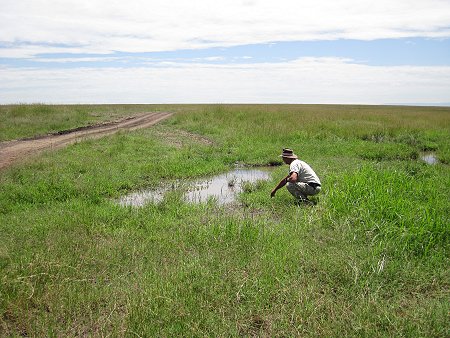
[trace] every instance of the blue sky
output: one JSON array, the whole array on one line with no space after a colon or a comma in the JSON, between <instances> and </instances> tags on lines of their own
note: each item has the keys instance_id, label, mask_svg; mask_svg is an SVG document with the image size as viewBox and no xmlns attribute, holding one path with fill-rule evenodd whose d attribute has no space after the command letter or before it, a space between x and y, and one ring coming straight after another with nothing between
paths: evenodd
<instances>
[{"instance_id":1,"label":"blue sky","mask_svg":"<svg viewBox=\"0 0 450 338\"><path fill-rule=\"evenodd\" d=\"M124 52L116 51L106 54L70 53L41 53L29 58L0 58L0 64L5 66L20 67L55 68L102 67L141 67L150 63L158 64L162 62L222 64L280 62L290 61L305 57L312 57L316 58L329 57L346 59L356 63L366 64L372 66L399 66L403 65L416 66L450 66L450 39L407 38L399 39L382 39L370 41L352 40L345 39L328 41L300 41L276 42L228 47L221 47L154 52ZM8 48L8 45L0 45L0 48Z\"/></svg>"},{"instance_id":2,"label":"blue sky","mask_svg":"<svg viewBox=\"0 0 450 338\"><path fill-rule=\"evenodd\" d=\"M353 0L327 1L263 1L236 0L212 2L201 0L190 3L183 1L148 1L132 0L128 2L52 0L17 1L3 0L3 9L0 13L0 80L0 103L34 102L55 103L319 103L416 104L447 105L450 99L450 1L436 0L359 1Z\"/></svg>"}]
</instances>

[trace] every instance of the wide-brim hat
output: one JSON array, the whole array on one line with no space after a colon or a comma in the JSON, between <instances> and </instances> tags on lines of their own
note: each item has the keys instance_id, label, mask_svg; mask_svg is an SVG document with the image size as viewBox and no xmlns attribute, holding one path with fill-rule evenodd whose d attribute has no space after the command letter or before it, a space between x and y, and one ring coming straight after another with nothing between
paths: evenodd
<instances>
[{"instance_id":1,"label":"wide-brim hat","mask_svg":"<svg viewBox=\"0 0 450 338\"><path fill-rule=\"evenodd\" d=\"M281 155L280 156L280 157L287 158L291 158L296 159L298 158L296 154L295 155L292 149L284 148Z\"/></svg>"}]
</instances>

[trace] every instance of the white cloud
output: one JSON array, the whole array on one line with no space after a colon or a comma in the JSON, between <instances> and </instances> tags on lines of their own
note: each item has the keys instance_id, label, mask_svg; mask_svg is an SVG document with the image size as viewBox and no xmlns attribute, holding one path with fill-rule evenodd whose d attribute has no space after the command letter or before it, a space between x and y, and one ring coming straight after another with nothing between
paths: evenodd
<instances>
[{"instance_id":1,"label":"white cloud","mask_svg":"<svg viewBox=\"0 0 450 338\"><path fill-rule=\"evenodd\" d=\"M285 41L337 39L371 39L411 37L450 37L450 0L317 0L313 1L297 0L226 0L219 1L203 0L128 0L0 0L0 57L62 63L118 60L107 57L96 59L86 53L105 54L113 52L145 52L230 46ZM123 68L32 69L0 67L0 103L31 102L62 103L131 103L224 102L361 103L420 102L427 103L450 102L450 67L373 67L348 60L329 58L305 58L289 62L248 64L248 55L231 59L237 64L206 64L212 61L224 61L221 56L200 57L194 58L197 63L183 63L175 58L162 62L143 56L138 59L145 67ZM81 58L61 55L59 59L33 56L43 53L79 53ZM128 62L124 55L120 61Z\"/></svg>"},{"instance_id":2,"label":"white cloud","mask_svg":"<svg viewBox=\"0 0 450 338\"><path fill-rule=\"evenodd\" d=\"M224 61L225 59L224 57L220 56L210 56L212 57L195 58L194 61L200 62L204 61L207 62L211 62Z\"/></svg>"},{"instance_id":3,"label":"white cloud","mask_svg":"<svg viewBox=\"0 0 450 338\"><path fill-rule=\"evenodd\" d=\"M107 0L2 0L0 15L0 41L13 44L11 48L0 49L0 56L27 57L37 53L48 52L107 53L113 51L142 52L223 46L281 41L329 39L345 38L354 39L369 39L411 37L450 37L450 0L334 0L317 0L313 1L297 0L274 1L270 0L249 1L241 0L214 1L208 0L187 1L183 0L131 0L127 1ZM26 42L20 46L16 46L16 42ZM62 43L67 47L54 47Z\"/></svg>"},{"instance_id":4,"label":"white cloud","mask_svg":"<svg viewBox=\"0 0 450 338\"><path fill-rule=\"evenodd\" d=\"M372 104L395 103L426 103L430 104L450 101L450 67L414 67L410 66L376 67L352 63L348 60L329 58L304 58L289 62L275 63L223 65L198 64L160 64L156 66L143 68L112 68L96 69L92 68L47 70L35 69L0 68L0 93L0 103L30 103L34 102L53 103L356 103Z\"/></svg>"},{"instance_id":5,"label":"white cloud","mask_svg":"<svg viewBox=\"0 0 450 338\"><path fill-rule=\"evenodd\" d=\"M67 57L62 57L60 58L39 58L32 61L34 61L44 63L70 63L91 62L96 62L96 63L100 62L125 61L125 59L124 58L114 57L80 57L75 58Z\"/></svg>"}]
</instances>

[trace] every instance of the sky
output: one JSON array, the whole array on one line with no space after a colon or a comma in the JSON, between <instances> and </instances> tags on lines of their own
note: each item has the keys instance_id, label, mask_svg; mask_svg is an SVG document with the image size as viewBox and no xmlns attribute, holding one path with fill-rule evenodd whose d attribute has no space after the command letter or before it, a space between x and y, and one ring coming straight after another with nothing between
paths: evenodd
<instances>
[{"instance_id":1,"label":"sky","mask_svg":"<svg viewBox=\"0 0 450 338\"><path fill-rule=\"evenodd\" d=\"M269 103L450 105L450 0L277 0L214 0L124 0L0 0L0 104L31 103Z\"/></svg>"}]
</instances>

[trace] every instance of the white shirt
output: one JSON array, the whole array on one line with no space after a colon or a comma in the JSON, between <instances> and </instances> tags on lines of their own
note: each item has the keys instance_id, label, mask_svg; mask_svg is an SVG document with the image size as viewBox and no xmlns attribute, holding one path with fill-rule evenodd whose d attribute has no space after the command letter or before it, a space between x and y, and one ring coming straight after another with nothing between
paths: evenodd
<instances>
[{"instance_id":1,"label":"white shirt","mask_svg":"<svg viewBox=\"0 0 450 338\"><path fill-rule=\"evenodd\" d=\"M295 172L298 174L297 181L298 182L302 182L306 183L311 182L319 184L321 184L320 180L316 174L313 170L306 162L296 159L290 164L289 173Z\"/></svg>"}]
</instances>

